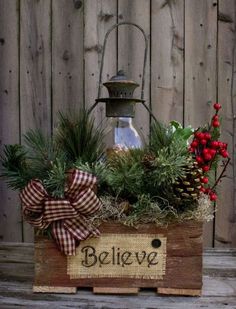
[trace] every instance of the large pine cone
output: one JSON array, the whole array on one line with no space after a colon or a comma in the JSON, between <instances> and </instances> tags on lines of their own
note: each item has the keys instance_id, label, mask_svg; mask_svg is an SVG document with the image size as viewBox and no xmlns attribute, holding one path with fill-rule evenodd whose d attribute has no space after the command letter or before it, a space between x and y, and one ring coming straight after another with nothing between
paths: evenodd
<instances>
[{"instance_id":1,"label":"large pine cone","mask_svg":"<svg viewBox=\"0 0 236 309\"><path fill-rule=\"evenodd\" d=\"M173 186L175 196L176 196L177 200L188 199L192 199L194 200L198 198L200 194L201 182L201 178L203 173L202 169L198 167L197 162L195 162L186 167L187 171L184 177L178 179Z\"/></svg>"}]
</instances>

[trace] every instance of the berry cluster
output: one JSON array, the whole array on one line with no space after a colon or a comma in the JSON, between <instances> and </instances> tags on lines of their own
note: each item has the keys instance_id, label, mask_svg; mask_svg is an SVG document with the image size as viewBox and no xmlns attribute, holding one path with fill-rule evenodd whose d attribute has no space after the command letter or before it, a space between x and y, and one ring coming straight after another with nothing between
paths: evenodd
<instances>
[{"instance_id":1,"label":"berry cluster","mask_svg":"<svg viewBox=\"0 0 236 309\"><path fill-rule=\"evenodd\" d=\"M227 144L217 140L217 139L212 137L214 131L219 129L220 125L218 113L222 106L218 103L214 104L215 113L211 120L211 124L208 129L198 129L194 134L194 138L188 150L194 155L195 159L198 164L199 168L201 168L203 172L203 176L201 177L201 181L202 185L200 191L204 193L209 195L211 201L216 201L217 197L216 193L209 187L205 187L207 186L209 180L207 176L207 172L211 169L213 163L218 155L222 156L224 158L228 158L229 154L227 151Z\"/></svg>"}]
</instances>

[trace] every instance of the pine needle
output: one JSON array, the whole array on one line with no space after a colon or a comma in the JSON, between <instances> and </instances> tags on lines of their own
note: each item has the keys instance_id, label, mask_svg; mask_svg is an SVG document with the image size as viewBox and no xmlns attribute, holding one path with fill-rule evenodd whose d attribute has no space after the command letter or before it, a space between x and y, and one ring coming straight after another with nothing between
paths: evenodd
<instances>
[{"instance_id":1,"label":"pine needle","mask_svg":"<svg viewBox=\"0 0 236 309\"><path fill-rule=\"evenodd\" d=\"M16 190L24 188L24 187L30 179L30 177L28 173L28 169L26 161L26 151L24 147L20 145L14 144L16 145L5 145L4 148L3 153L0 158L0 159L2 163L2 170L1 177L4 177L8 186L13 189Z\"/></svg>"},{"instance_id":2,"label":"pine needle","mask_svg":"<svg viewBox=\"0 0 236 309\"><path fill-rule=\"evenodd\" d=\"M59 126L56 136L56 140L59 145L63 150L68 160L73 163L79 160L90 163L97 161L102 155L104 151L103 134L103 130L95 128L94 118L90 118L88 113L85 109L81 109L78 115L64 115L60 113Z\"/></svg>"}]
</instances>

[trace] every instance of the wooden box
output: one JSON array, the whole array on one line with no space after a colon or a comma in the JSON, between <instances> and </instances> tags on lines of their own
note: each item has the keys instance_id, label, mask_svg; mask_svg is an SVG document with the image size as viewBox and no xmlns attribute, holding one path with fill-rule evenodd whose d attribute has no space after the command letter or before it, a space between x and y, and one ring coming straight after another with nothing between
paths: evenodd
<instances>
[{"instance_id":1,"label":"wooden box","mask_svg":"<svg viewBox=\"0 0 236 309\"><path fill-rule=\"evenodd\" d=\"M75 293L78 287L92 287L95 293L138 293L140 288L155 288L159 294L172 294L197 296L201 294L202 282L202 224L190 221L182 224L170 225L166 228L156 226L152 224L141 225L138 229L111 222L103 223L100 227L101 234L100 238L92 238L81 242L78 248L76 257L67 257L58 250L54 242L42 237L35 238L35 271L34 292L56 292Z\"/></svg>"}]
</instances>

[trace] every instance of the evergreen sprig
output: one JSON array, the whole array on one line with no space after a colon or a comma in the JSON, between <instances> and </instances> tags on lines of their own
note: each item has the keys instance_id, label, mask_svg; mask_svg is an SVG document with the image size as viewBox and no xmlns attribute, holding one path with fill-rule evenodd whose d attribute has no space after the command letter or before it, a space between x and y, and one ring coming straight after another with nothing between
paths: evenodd
<instances>
[{"instance_id":1,"label":"evergreen sprig","mask_svg":"<svg viewBox=\"0 0 236 309\"><path fill-rule=\"evenodd\" d=\"M150 147L149 145L150 150L154 152L155 153L157 152L164 147L168 147L171 143L173 139L173 133L170 127L161 123L157 121L154 121L151 126L150 133Z\"/></svg>"},{"instance_id":2,"label":"evergreen sprig","mask_svg":"<svg viewBox=\"0 0 236 309\"><path fill-rule=\"evenodd\" d=\"M29 167L29 173L31 173L31 178L36 178L42 180L46 179L48 177L48 173L52 168L55 161L60 159L64 160L64 156L63 153L55 142L53 138L44 135L41 130L38 129L34 130L29 130L24 136L24 140L25 146L27 153L27 160Z\"/></svg>"},{"instance_id":3,"label":"evergreen sprig","mask_svg":"<svg viewBox=\"0 0 236 309\"><path fill-rule=\"evenodd\" d=\"M180 145L173 141L169 147L165 147L159 150L156 155L156 158L153 164L154 167L148 180L153 187L156 188L160 187L162 185L170 185L174 183L177 179L182 177L185 175L186 169L185 171L187 161L189 157L188 151L187 153L186 148Z\"/></svg>"},{"instance_id":4,"label":"evergreen sprig","mask_svg":"<svg viewBox=\"0 0 236 309\"><path fill-rule=\"evenodd\" d=\"M141 159L143 155L144 151L137 149L132 149L132 150L121 152L123 153L113 154L109 159L107 174L106 181L107 179L107 184L111 191L114 195L133 200L136 199L137 195L142 191L143 186L143 182L144 170L141 163Z\"/></svg>"},{"instance_id":5,"label":"evergreen sprig","mask_svg":"<svg viewBox=\"0 0 236 309\"><path fill-rule=\"evenodd\" d=\"M20 145L16 144L14 145L5 145L3 151L3 153L0 158L2 165L1 177L5 177L7 185L14 190L20 190L24 188L24 187L30 179L28 168L26 161L26 151L24 147Z\"/></svg>"},{"instance_id":6,"label":"evergreen sprig","mask_svg":"<svg viewBox=\"0 0 236 309\"><path fill-rule=\"evenodd\" d=\"M52 164L52 168L48 171L48 173L47 177L43 180L43 184L48 193L53 197L58 198L64 198L64 193L67 175L66 174L67 170L67 166L66 163L57 158Z\"/></svg>"},{"instance_id":7,"label":"evergreen sprig","mask_svg":"<svg viewBox=\"0 0 236 309\"><path fill-rule=\"evenodd\" d=\"M97 162L103 153L103 131L95 128L94 119L90 117L86 110L82 109L78 115L66 115L60 114L59 125L59 129L54 137L46 137L40 129L30 130L24 135L24 146L18 145L6 145L1 159L3 168L1 176L5 177L9 186L14 189L23 189L28 182L32 179L37 179L41 180L48 192L52 197L59 198L63 198L66 179L66 173L70 168L75 167L76 163L80 162L94 170L95 174L101 174L103 169ZM104 179L104 172L102 177Z\"/></svg>"},{"instance_id":8,"label":"evergreen sprig","mask_svg":"<svg viewBox=\"0 0 236 309\"><path fill-rule=\"evenodd\" d=\"M97 180L98 194L100 194L104 193L107 189L107 165L103 162L101 161L89 163L87 162L83 163L79 158L74 164L73 167L82 171L90 173L97 177Z\"/></svg>"},{"instance_id":9,"label":"evergreen sprig","mask_svg":"<svg viewBox=\"0 0 236 309\"><path fill-rule=\"evenodd\" d=\"M58 131L56 135L56 140L60 148L63 150L67 157L67 160L72 163L72 164L78 160L85 163L91 163L97 161L102 155L104 151L103 134L103 130L95 127L95 123L94 120L84 108L76 115L66 115L60 114L59 125Z\"/></svg>"}]
</instances>

